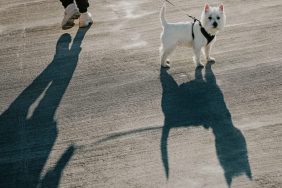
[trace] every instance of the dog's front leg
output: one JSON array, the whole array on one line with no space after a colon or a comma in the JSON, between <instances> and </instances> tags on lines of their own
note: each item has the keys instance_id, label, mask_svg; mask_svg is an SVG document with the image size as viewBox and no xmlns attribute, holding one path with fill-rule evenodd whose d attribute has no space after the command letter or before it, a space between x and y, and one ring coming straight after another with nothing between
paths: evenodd
<instances>
[{"instance_id":1,"label":"dog's front leg","mask_svg":"<svg viewBox=\"0 0 282 188\"><path fill-rule=\"evenodd\" d=\"M201 52L201 48L197 47L195 47L193 48L194 52L194 56L193 59L195 64L196 64L197 67L203 67L203 63L202 65L200 58Z\"/></svg>"},{"instance_id":2,"label":"dog's front leg","mask_svg":"<svg viewBox=\"0 0 282 188\"><path fill-rule=\"evenodd\" d=\"M210 55L212 44L209 44L204 47L206 60L208 62L215 62L215 60L212 56L211 58Z\"/></svg>"}]
</instances>

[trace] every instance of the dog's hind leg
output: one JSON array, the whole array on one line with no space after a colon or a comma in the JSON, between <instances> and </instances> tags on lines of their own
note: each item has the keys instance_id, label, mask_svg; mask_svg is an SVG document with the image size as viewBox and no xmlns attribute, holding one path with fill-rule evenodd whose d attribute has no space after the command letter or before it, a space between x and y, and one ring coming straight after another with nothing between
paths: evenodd
<instances>
[{"instance_id":1,"label":"dog's hind leg","mask_svg":"<svg viewBox=\"0 0 282 188\"><path fill-rule=\"evenodd\" d=\"M173 51L175 47L167 48L161 47L160 54L161 52L161 66L167 68L171 67L170 66L169 62L167 58L172 52Z\"/></svg>"}]
</instances>

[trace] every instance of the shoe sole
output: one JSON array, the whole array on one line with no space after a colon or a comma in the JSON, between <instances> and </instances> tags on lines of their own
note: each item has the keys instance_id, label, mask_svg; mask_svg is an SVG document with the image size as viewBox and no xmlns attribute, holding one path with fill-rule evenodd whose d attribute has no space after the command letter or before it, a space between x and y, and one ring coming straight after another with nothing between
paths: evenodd
<instances>
[{"instance_id":1,"label":"shoe sole","mask_svg":"<svg viewBox=\"0 0 282 188\"><path fill-rule=\"evenodd\" d=\"M93 21L89 22L87 23L89 24L83 25L79 25L80 28L84 28L89 26L93 24Z\"/></svg>"},{"instance_id":2,"label":"shoe sole","mask_svg":"<svg viewBox=\"0 0 282 188\"><path fill-rule=\"evenodd\" d=\"M74 25L74 20L79 18L80 17L80 13L79 12L75 12L66 22L66 23L62 25L62 29L66 30L67 29L72 28L75 24Z\"/></svg>"}]
</instances>

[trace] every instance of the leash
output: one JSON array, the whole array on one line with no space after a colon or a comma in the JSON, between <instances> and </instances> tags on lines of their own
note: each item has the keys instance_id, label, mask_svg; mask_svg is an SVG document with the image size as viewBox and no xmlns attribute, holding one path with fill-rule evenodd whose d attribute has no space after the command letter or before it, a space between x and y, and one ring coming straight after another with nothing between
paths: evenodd
<instances>
[{"instance_id":1,"label":"leash","mask_svg":"<svg viewBox=\"0 0 282 188\"><path fill-rule=\"evenodd\" d=\"M182 9L177 6L170 1L168 0L163 0L173 6L178 10L188 17L194 20L194 21L192 25L192 36L194 40L194 33L193 29L195 22L198 22L201 29L200 28L201 32L207 40L207 42L208 40L207 45L215 38L215 35L212 35L208 33L202 25L201 21L195 17L188 14Z\"/></svg>"},{"instance_id":2,"label":"leash","mask_svg":"<svg viewBox=\"0 0 282 188\"><path fill-rule=\"evenodd\" d=\"M177 6L168 0L163 0L165 1L171 5L173 6L180 11L185 15L190 18L194 20L194 22L198 21L200 26L202 27L201 21L195 17L188 14L182 9Z\"/></svg>"}]
</instances>

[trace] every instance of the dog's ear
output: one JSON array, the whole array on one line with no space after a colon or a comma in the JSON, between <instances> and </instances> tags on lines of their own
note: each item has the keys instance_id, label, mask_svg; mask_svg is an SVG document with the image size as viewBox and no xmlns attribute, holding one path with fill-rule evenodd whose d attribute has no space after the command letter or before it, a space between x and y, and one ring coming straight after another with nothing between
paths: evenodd
<instances>
[{"instance_id":1,"label":"dog's ear","mask_svg":"<svg viewBox=\"0 0 282 188\"><path fill-rule=\"evenodd\" d=\"M220 3L219 10L223 12L224 10L224 6L225 5L221 4Z\"/></svg>"},{"instance_id":2,"label":"dog's ear","mask_svg":"<svg viewBox=\"0 0 282 188\"><path fill-rule=\"evenodd\" d=\"M208 4L206 3L204 7L205 12L208 12L210 8Z\"/></svg>"}]
</instances>

